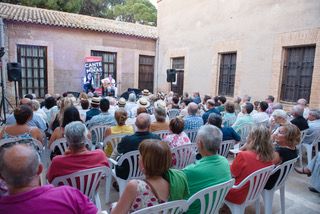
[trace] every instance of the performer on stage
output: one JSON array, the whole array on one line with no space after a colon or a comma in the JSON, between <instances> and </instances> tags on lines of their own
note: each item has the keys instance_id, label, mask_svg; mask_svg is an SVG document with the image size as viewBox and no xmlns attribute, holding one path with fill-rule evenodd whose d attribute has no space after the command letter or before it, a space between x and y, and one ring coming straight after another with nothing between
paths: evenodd
<instances>
[{"instance_id":1,"label":"performer on stage","mask_svg":"<svg viewBox=\"0 0 320 214\"><path fill-rule=\"evenodd\" d=\"M111 73L108 77L101 80L102 86L102 94L105 96L112 96L117 97L117 89L115 80L112 76Z\"/></svg>"},{"instance_id":2,"label":"performer on stage","mask_svg":"<svg viewBox=\"0 0 320 214\"><path fill-rule=\"evenodd\" d=\"M95 89L94 89L92 85L93 82L92 73L90 72L89 71L84 79L84 89L86 93L90 92L94 92Z\"/></svg>"}]
</instances>

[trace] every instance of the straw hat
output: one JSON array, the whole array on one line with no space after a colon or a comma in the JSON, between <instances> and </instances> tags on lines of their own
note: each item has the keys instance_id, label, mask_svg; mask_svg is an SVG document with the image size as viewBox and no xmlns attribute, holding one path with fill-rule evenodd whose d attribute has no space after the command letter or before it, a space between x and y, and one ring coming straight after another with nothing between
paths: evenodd
<instances>
[{"instance_id":1,"label":"straw hat","mask_svg":"<svg viewBox=\"0 0 320 214\"><path fill-rule=\"evenodd\" d=\"M100 105L100 102L101 98L99 97L93 97L91 101L92 104Z\"/></svg>"},{"instance_id":2,"label":"straw hat","mask_svg":"<svg viewBox=\"0 0 320 214\"><path fill-rule=\"evenodd\" d=\"M148 89L144 89L142 92L142 95L145 96L149 96L151 94Z\"/></svg>"},{"instance_id":3,"label":"straw hat","mask_svg":"<svg viewBox=\"0 0 320 214\"><path fill-rule=\"evenodd\" d=\"M145 107L146 108L150 106L150 102L144 97L143 97L139 99L138 102L139 107Z\"/></svg>"},{"instance_id":4,"label":"straw hat","mask_svg":"<svg viewBox=\"0 0 320 214\"><path fill-rule=\"evenodd\" d=\"M161 100L159 100L155 102L154 105L155 108L160 108L165 110L166 109L166 105L165 101Z\"/></svg>"},{"instance_id":5,"label":"straw hat","mask_svg":"<svg viewBox=\"0 0 320 214\"><path fill-rule=\"evenodd\" d=\"M126 99L122 97L118 100L118 106L121 107L125 107L126 103Z\"/></svg>"}]
</instances>

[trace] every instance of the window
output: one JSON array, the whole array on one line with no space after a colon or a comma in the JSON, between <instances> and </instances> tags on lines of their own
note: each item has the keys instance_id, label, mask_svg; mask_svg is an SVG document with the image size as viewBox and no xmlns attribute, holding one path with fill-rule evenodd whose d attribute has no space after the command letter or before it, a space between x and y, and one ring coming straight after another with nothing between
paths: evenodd
<instances>
[{"instance_id":1,"label":"window","mask_svg":"<svg viewBox=\"0 0 320 214\"><path fill-rule=\"evenodd\" d=\"M139 58L139 88L142 89L147 89L152 92L153 92L154 82L154 57L152 56L148 56L140 55Z\"/></svg>"},{"instance_id":2,"label":"window","mask_svg":"<svg viewBox=\"0 0 320 214\"><path fill-rule=\"evenodd\" d=\"M314 62L315 50L315 46L307 46L303 47L286 48L284 57L283 72L281 88L281 94L280 99L283 101L292 102L296 102L300 98L305 98L309 103L312 80Z\"/></svg>"},{"instance_id":3,"label":"window","mask_svg":"<svg viewBox=\"0 0 320 214\"><path fill-rule=\"evenodd\" d=\"M22 78L19 84L19 92L21 97L26 94L30 94L35 93L39 97L43 98L47 92L47 52L47 48L41 46L21 45L17 46L18 61L21 65L21 74Z\"/></svg>"},{"instance_id":4,"label":"window","mask_svg":"<svg viewBox=\"0 0 320 214\"><path fill-rule=\"evenodd\" d=\"M218 90L219 95L227 96L231 96L231 98L234 94L235 75L236 67L236 53L229 53L225 54L221 54L220 68L219 83L219 92Z\"/></svg>"},{"instance_id":5,"label":"window","mask_svg":"<svg viewBox=\"0 0 320 214\"><path fill-rule=\"evenodd\" d=\"M91 55L94 56L101 56L102 58L102 63L103 71L101 79L108 77L111 74L113 78L117 81L116 65L117 53L110 52L96 51L91 51Z\"/></svg>"},{"instance_id":6,"label":"window","mask_svg":"<svg viewBox=\"0 0 320 214\"><path fill-rule=\"evenodd\" d=\"M185 58L183 57L179 57L175 58L172 58L172 69L176 69L177 73L176 74L176 82L173 82L172 85L171 90L176 93L180 95L184 94L183 93L184 79L184 70Z\"/></svg>"}]
</instances>

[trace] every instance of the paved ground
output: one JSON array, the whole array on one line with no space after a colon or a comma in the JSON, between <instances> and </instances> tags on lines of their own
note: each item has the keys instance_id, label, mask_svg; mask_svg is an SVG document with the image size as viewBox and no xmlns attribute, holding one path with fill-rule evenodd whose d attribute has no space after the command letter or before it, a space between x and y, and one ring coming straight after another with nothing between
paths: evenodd
<instances>
[{"instance_id":1,"label":"paved ground","mask_svg":"<svg viewBox=\"0 0 320 214\"><path fill-rule=\"evenodd\" d=\"M297 174L294 170L290 175L286 185L285 197L286 199L285 201L286 213L293 214L313 214L320 213L320 194L315 193L308 191L309 178L305 175ZM277 214L281 214L280 199L280 193L278 190L275 194L273 202L273 213ZM105 199L104 194L104 188L100 188L100 196L102 204L104 210L109 208L109 204L104 204ZM117 201L119 196L117 192L112 188L111 193L111 202ZM250 213L255 213L253 206L247 208L245 213L252 214ZM263 203L262 198L260 202L261 206L261 213L264 213L263 208ZM104 186L104 183L101 184Z\"/></svg>"}]
</instances>

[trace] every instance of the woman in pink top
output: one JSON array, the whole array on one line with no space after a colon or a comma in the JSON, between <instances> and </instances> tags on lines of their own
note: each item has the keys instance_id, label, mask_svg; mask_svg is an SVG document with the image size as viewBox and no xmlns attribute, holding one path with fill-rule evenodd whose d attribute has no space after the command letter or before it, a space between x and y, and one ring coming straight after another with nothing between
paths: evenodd
<instances>
[{"instance_id":1,"label":"woman in pink top","mask_svg":"<svg viewBox=\"0 0 320 214\"><path fill-rule=\"evenodd\" d=\"M163 140L167 142L171 149L172 148L177 147L186 144L191 143L190 139L189 138L183 130L184 128L184 122L182 118L176 117L170 121L169 127L172 134L165 136Z\"/></svg>"},{"instance_id":2,"label":"woman in pink top","mask_svg":"<svg viewBox=\"0 0 320 214\"><path fill-rule=\"evenodd\" d=\"M240 152L236 157L230 167L232 175L235 179L235 185L237 185L249 175L254 172L258 170L272 165L272 162L274 155L273 147L272 146L270 133L269 129L263 126L254 126L249 134L247 142L243 148L246 150ZM236 204L242 204L246 198L249 188L249 184L245 184L242 188L238 189L231 189L225 199Z\"/></svg>"}]
</instances>

